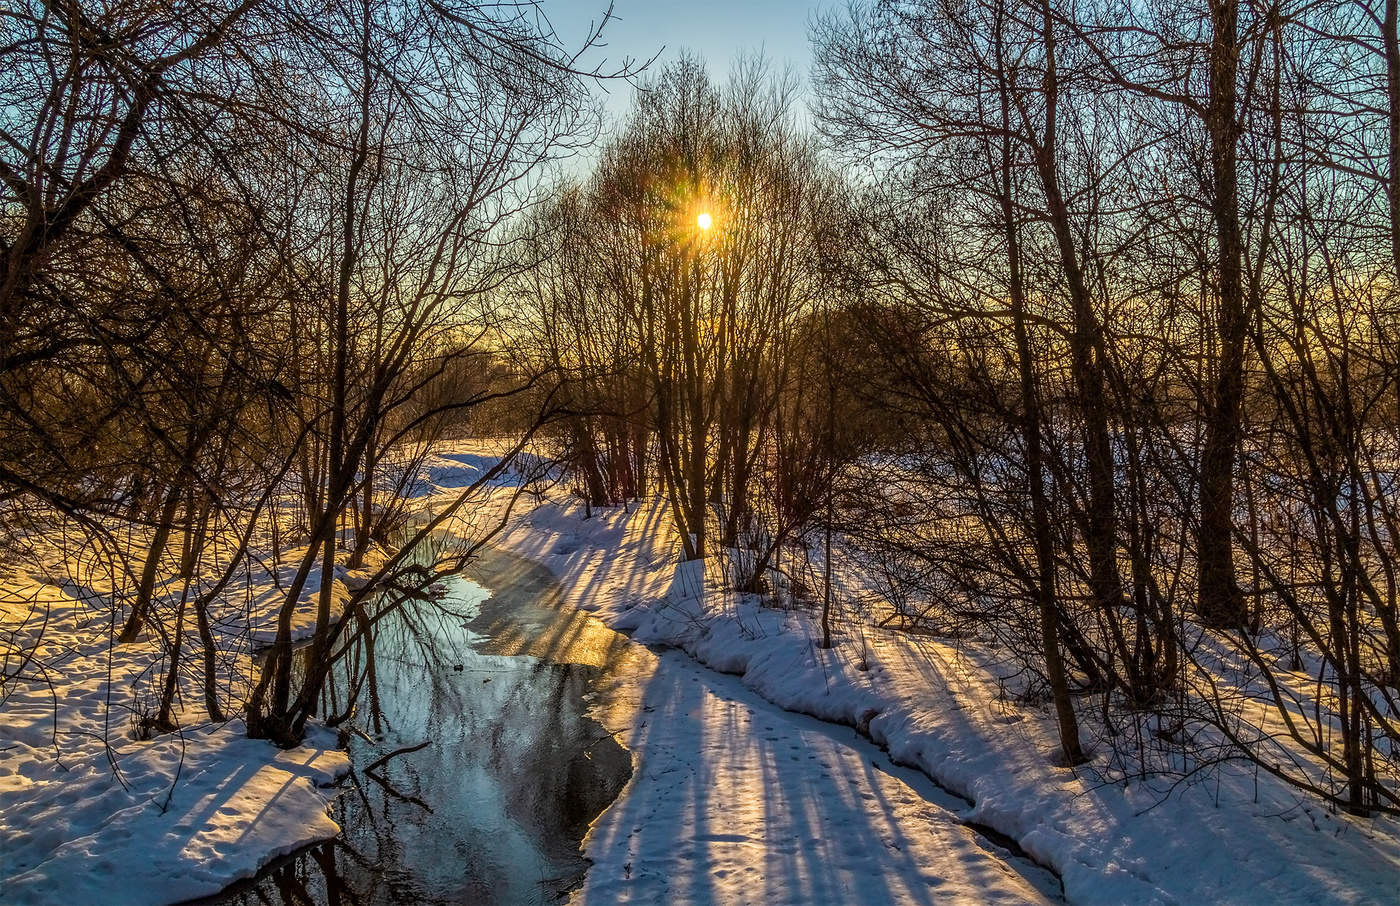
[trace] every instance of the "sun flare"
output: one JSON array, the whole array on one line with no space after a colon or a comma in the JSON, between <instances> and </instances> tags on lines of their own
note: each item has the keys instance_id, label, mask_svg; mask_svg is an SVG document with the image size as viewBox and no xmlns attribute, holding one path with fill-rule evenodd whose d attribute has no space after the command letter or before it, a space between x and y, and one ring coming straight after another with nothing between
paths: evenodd
<instances>
[{"instance_id":1,"label":"sun flare","mask_svg":"<svg viewBox=\"0 0 1400 906\"><path fill-rule=\"evenodd\" d=\"M712 216L707 212L699 214L697 218L697 225L700 230L704 231L709 229L712 225Z\"/></svg>"}]
</instances>

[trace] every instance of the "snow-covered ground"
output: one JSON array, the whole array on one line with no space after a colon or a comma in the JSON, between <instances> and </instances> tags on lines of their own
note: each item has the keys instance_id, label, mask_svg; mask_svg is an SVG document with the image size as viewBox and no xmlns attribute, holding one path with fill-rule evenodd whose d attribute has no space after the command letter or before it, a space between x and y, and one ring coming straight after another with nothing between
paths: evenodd
<instances>
[{"instance_id":1,"label":"snow-covered ground","mask_svg":"<svg viewBox=\"0 0 1400 906\"><path fill-rule=\"evenodd\" d=\"M1026 860L1013 858L966 826L955 813L964 804L913 770L899 768L853 731L781 710L736 680L701 666L680 651L667 651L626 673L602 720L634 755L635 775L617 802L595 823L585 843L585 854L594 862L573 901L577 904L660 903L801 906L812 904L916 904L1045 903L1060 893L1055 877Z\"/></svg>"},{"instance_id":2,"label":"snow-covered ground","mask_svg":"<svg viewBox=\"0 0 1400 906\"><path fill-rule=\"evenodd\" d=\"M522 654L603 668L590 685L590 713L630 754L635 769L620 796L593 824L583 847L594 863L572 901L578 906L616 904L824 904L1044 903L1059 896L1059 882L1050 872L1012 855L967 827L956 814L966 802L940 789L919 771L893 765L886 754L851 729L790 712L771 704L734 677L712 671L676 649L655 651L627 640L559 600L557 583L538 565L494 551L467 572L474 579L496 589L490 652Z\"/></svg>"},{"instance_id":3,"label":"snow-covered ground","mask_svg":"<svg viewBox=\"0 0 1400 906\"><path fill-rule=\"evenodd\" d=\"M974 803L958 816L1003 833L1061 876L1070 903L1392 903L1400 901L1400 828L1392 819L1360 819L1336 813L1244 764L1219 766L1206 783L1111 783L1104 780L1108 752L1076 770L1057 766L1053 718L1047 711L1010 700L998 678L996 653L930 637L864 627L827 652L817 646L819 631L809 614L765 608L755 597L726 594L698 563L678 563L676 540L661 502L644 503L640 509L599 511L584 521L582 507L561 498L521 514L499 545L549 566L559 578L567 601L642 642L682 649L699 663L740 677L744 686L783 708L858 728L902 764L916 766L943 787ZM781 874L785 861L763 846L752 846L745 862L732 839L707 827L744 820L745 807L762 811L773 784L754 782L751 803L743 799L743 782L726 774L686 787L681 777L676 795L693 806L663 813L669 843L686 840L687 871L712 879L741 865ZM642 870L648 850L645 835L634 830L648 812L626 797L598 821L585 853L597 863L586 882L604 903ZM842 785L818 780L811 801L780 795L787 808L820 814ZM749 887L712 881L706 891L714 902L747 903ZM787 846L790 829L821 825L780 814L765 846ZM880 806L872 804L848 832L881 838ZM714 809L700 791L732 789L736 800ZM675 862L663 861L661 871L684 891ZM756 729L747 714L735 714L734 733ZM638 788L665 789L646 769ZM751 766L779 753L756 753L742 760ZM645 729L633 740L646 764Z\"/></svg>"},{"instance_id":4,"label":"snow-covered ground","mask_svg":"<svg viewBox=\"0 0 1400 906\"><path fill-rule=\"evenodd\" d=\"M834 650L822 651L810 615L766 608L755 598L723 593L701 564L681 564L664 506L596 511L593 520L558 492L520 511L498 546L548 566L560 578L565 602L652 645L682 649L661 654L651 669L624 674L598 715L636 755L638 770L622 797L594 823L585 851L595 864L577 898L582 902L827 903L1038 901L1043 893L967 824L991 826L1058 873L1072 903L1390 903L1400 901L1400 828L1390 819L1364 820L1337 814L1245 766L1224 766L1203 783L1106 783L1107 753L1079 770L1056 767L1052 716L1006 696L993 650L916 635L847 625ZM159 645L109 646L111 612L99 583L13 574L0 585L0 634L19 652L44 633L24 683L8 683L0 713L0 901L65 903L172 901L213 892L284 852L335 833L321 785L349 769L345 757L323 733L289 753L243 737L241 723L199 724L193 691L180 734L142 742L132 733L133 689L149 684ZM430 460L418 498L429 511L481 472L490 458L465 448ZM783 708L856 729L972 806L888 765L851 731L784 714ZM259 610L277 601L275 576L269 570L237 604L256 627Z\"/></svg>"},{"instance_id":5,"label":"snow-covered ground","mask_svg":"<svg viewBox=\"0 0 1400 906\"><path fill-rule=\"evenodd\" d=\"M246 736L241 721L187 724L181 733L144 741L135 738L131 721L133 690L149 682L152 665L159 659L155 642L108 646L110 612L52 585L27 585L14 580L4 586L0 613L7 636L28 651L27 638L43 631L33 662L20 679L8 685L0 715L0 900L7 904L139 904L176 901L216 893L233 880L254 874L266 861L339 832L327 812L327 795L322 789L347 771L350 764L331 733L314 727L304 747L285 751Z\"/></svg>"},{"instance_id":6,"label":"snow-covered ground","mask_svg":"<svg viewBox=\"0 0 1400 906\"><path fill-rule=\"evenodd\" d=\"M29 539L34 554L23 562L0 564L0 770L0 903L61 904L168 903L215 894L236 880L252 876L270 860L340 832L329 812L333 784L351 768L333 733L312 725L303 746L285 752L264 741L248 739L241 719L210 723L203 708L202 675L187 656L173 717L181 732L145 740L140 723L154 715L164 671L163 644L148 634L130 645L111 642L125 615L112 608L123 575L110 558L89 547L76 557L65 547L62 523L55 520L55 544L38 535ZM276 557L265 537L210 609L210 622L219 647L217 683L223 709L235 719L256 675L252 649L275 638L275 616L305 548L286 545ZM499 460L488 443L434 458L415 493L425 511L446 505ZM373 548L358 573L337 566L332 588L332 608L339 608L382 560L384 552ZM158 575L155 602L168 623L183 589L171 551ZM313 634L320 569L313 567L291 626L294 640ZM490 518L498 500L458 521L461 531ZM230 547L213 544L207 572L218 576ZM145 543L135 535L121 554L140 564ZM187 615L185 635L195 637L194 617Z\"/></svg>"}]
</instances>

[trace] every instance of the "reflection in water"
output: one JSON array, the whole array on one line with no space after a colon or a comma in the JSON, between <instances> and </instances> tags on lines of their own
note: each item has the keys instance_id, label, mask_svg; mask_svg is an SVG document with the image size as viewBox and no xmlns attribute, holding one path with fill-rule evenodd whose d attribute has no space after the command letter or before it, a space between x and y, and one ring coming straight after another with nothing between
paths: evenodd
<instances>
[{"instance_id":1,"label":"reflection in water","mask_svg":"<svg viewBox=\"0 0 1400 906\"><path fill-rule=\"evenodd\" d=\"M443 601L406 610L377 624L373 656L382 732L373 744L356 736L350 746L356 770L334 806L342 837L297 854L263 873L259 878L226 892L219 902L240 904L465 903L548 903L579 882L586 867L578 846L590 822L616 797L631 773L630 756L585 711L584 696L603 671L597 664L562 663L526 655L509 656L488 651L516 650L521 637L540 639L575 617L526 601L524 623L511 623L507 592L487 604L485 589L465 579L453 579ZM513 642L503 650L490 636L510 634ZM359 723L372 727L367 706Z\"/></svg>"}]
</instances>

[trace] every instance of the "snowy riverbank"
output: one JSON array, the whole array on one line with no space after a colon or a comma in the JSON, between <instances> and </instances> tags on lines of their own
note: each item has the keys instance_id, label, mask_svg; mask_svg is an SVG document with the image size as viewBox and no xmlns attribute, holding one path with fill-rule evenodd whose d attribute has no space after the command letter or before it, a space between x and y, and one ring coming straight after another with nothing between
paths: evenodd
<instances>
[{"instance_id":1,"label":"snowy riverbank","mask_svg":"<svg viewBox=\"0 0 1400 906\"><path fill-rule=\"evenodd\" d=\"M1342 816L1244 765L1225 765L1207 783L1185 783L1170 787L1107 783L1099 776L1106 754L1076 770L1056 766L1053 724L1048 712L1009 700L986 651L933 638L867 627L827 652L817 647L818 629L809 615L761 607L756 598L724 594L698 564L679 564L674 535L659 500L632 511L598 510L589 521L573 502L543 503L520 516L498 545L547 565L559 577L567 602L642 642L680 648L703 665L740 676L744 686L783 708L859 728L901 763L919 767L942 786L975 803L959 816L1007 835L1062 877L1070 903L1392 903L1400 893L1400 836L1395 821ZM589 890L615 890L642 864L628 843L628 799L603 815L585 851L597 863L588 880ZM673 840L689 839L693 873L717 872L731 858L725 838L705 834L699 823L710 814L703 808L669 832ZM717 883L704 902L744 903L743 887ZM781 859L759 845L751 852L752 865ZM766 846L783 845L775 835Z\"/></svg>"},{"instance_id":2,"label":"snowy riverbank","mask_svg":"<svg viewBox=\"0 0 1400 906\"><path fill-rule=\"evenodd\" d=\"M820 650L810 615L762 607L756 598L725 594L699 564L679 564L673 531L659 502L583 517L582 509L558 492L535 503L527 498L496 546L546 566L559 578L564 603L652 645L677 648L614 689L598 716L635 755L639 771L619 801L596 822L584 845L593 864L579 902L931 902L1027 901L1043 894L964 824L974 822L1002 832L1061 875L1071 903L1390 903L1400 892L1400 840L1395 822L1341 816L1244 766L1225 765L1205 783L1104 783L1105 755L1077 771L1055 766L1053 725L1047 712L1008 696L993 654L970 643L850 625L834 650ZM158 642L109 647L111 613L98 581L81 582L53 563L49 575L12 575L3 586L3 629L14 651L34 651L20 681L7 685L0 729L0 879L6 903L111 903L171 901L213 893L281 854L336 834L323 786L348 770L348 761L325 732L287 753L244 736L241 723L200 724L193 697L181 733L143 742L132 732L161 656ZM973 806L877 767L834 728L785 716L778 708L853 727ZM420 502L429 509L478 476L491 457L460 450L430 461ZM251 581L241 607L252 622L277 599L274 575ZM245 652L230 661L230 676L252 673Z\"/></svg>"},{"instance_id":3,"label":"snowy riverbank","mask_svg":"<svg viewBox=\"0 0 1400 906\"><path fill-rule=\"evenodd\" d=\"M469 575L496 591L489 650L599 667L589 714L629 751L634 769L620 796L592 824L583 848L593 863L571 901L577 906L629 903L910 906L941 904L1048 903L1059 896L1059 881L1049 872L1009 853L965 825L955 812L965 804L915 770L898 767L853 730L780 709L732 677L716 673L678 650L655 651L620 636L565 602L555 578L534 562L495 549L467 570Z\"/></svg>"},{"instance_id":4,"label":"snowy riverbank","mask_svg":"<svg viewBox=\"0 0 1400 906\"><path fill-rule=\"evenodd\" d=\"M246 736L242 722L184 724L182 732L146 740L134 738L135 698L160 658L158 643L146 640L129 645L107 645L109 612L68 595L62 587L11 583L5 587L4 630L27 651L30 634L43 634L21 678L6 686L0 727L0 898L7 904L141 904L177 901L216 893L235 879L251 876L267 861L339 832L327 812L328 794L322 789L350 769L333 733L313 727L303 747L285 751Z\"/></svg>"},{"instance_id":5,"label":"snowy riverbank","mask_svg":"<svg viewBox=\"0 0 1400 906\"><path fill-rule=\"evenodd\" d=\"M142 739L157 706L165 669L163 642L148 632L130 645L111 642L125 615L112 607L123 578L101 549L78 548L82 556L67 554L64 524L55 518L52 538L30 537L31 556L0 571L0 663L6 681L0 691L0 889L4 903L123 904L167 903L212 895L278 857L340 832L327 810L336 791L326 789L351 769L332 732L312 726L302 747L284 751L264 741L248 739L242 720L210 722L203 706L200 670L183 667L172 717L180 732ZM256 676L253 654L274 639L276 615L305 550L284 538L257 538L233 580L211 605L210 623L219 649L216 686L226 714L236 718ZM413 493L422 509L446 505L499 460L495 452L454 452L435 458ZM359 572L337 566L331 585L332 607L337 610L377 567L385 552L372 548ZM162 562L155 589L156 611L171 615L184 589L170 555ZM312 566L292 627L293 640L313 634L320 568ZM144 558L144 540L129 535L120 555L138 563ZM194 636L194 618L187 615L185 633ZM206 554L217 561L221 548L216 542Z\"/></svg>"}]
</instances>

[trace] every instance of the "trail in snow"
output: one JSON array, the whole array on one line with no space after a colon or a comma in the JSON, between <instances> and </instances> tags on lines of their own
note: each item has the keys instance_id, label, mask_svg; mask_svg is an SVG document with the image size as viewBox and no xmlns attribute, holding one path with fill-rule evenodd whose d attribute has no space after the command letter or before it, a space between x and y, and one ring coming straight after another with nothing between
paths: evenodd
<instances>
[{"instance_id":1,"label":"trail in snow","mask_svg":"<svg viewBox=\"0 0 1400 906\"><path fill-rule=\"evenodd\" d=\"M573 501L542 502L521 512L496 544L545 565L558 576L566 603L643 643L680 648L700 665L741 678L741 687L776 706L864 730L900 764L915 765L944 788L976 804L961 813L967 821L1007 836L1034 859L1058 873L1069 902L1116 904L1279 903L1389 904L1396 902L1400 841L1393 818L1359 819L1337 814L1247 766L1224 763L1188 783L1154 776L1121 781L1113 747L1101 746L1092 762L1073 770L1058 766L1053 716L1046 707L1017 700L1005 683L1005 653L972 639L939 639L864 625L850 614L839 624L838 646L826 652L815 646L821 632L810 612L769 608L756 596L725 591L720 560L681 562L664 501L652 499L627 510L596 510L590 520ZM685 813L660 811L659 823L673 817L684 826ZM669 859L664 845L648 851L652 859ZM772 759L782 752L761 752L749 759ZM628 830L610 845L628 846ZM824 839L810 859L819 862Z\"/></svg>"},{"instance_id":2,"label":"trail in snow","mask_svg":"<svg viewBox=\"0 0 1400 906\"><path fill-rule=\"evenodd\" d=\"M562 588L549 569L497 548L472 565L467 573L495 592L482 606L477 628L490 635L490 651L589 664L602 668L590 713L633 754L635 771L619 799L595 821L583 847L592 864L575 904L852 904L1043 903L1059 896L1059 880L1027 860L1016 858L964 825L958 814L968 803L940 789L921 772L894 766L883 752L850 729L786 711L770 703L735 677L706 668L678 650L655 651L618 634L570 603L578 588Z\"/></svg>"},{"instance_id":3,"label":"trail in snow","mask_svg":"<svg viewBox=\"0 0 1400 906\"><path fill-rule=\"evenodd\" d=\"M638 758L633 782L597 823L584 847L594 863L576 903L813 904L1045 903L1058 896L1058 881L1052 874L995 846L964 825L956 812L967 804L940 789L920 773L893 766L885 755L851 730L787 712L764 701L736 679L703 668L681 652L671 651L649 659L649 674L618 679L629 687L620 696L633 721L618 737ZM615 701L609 716L620 713Z\"/></svg>"}]
</instances>

